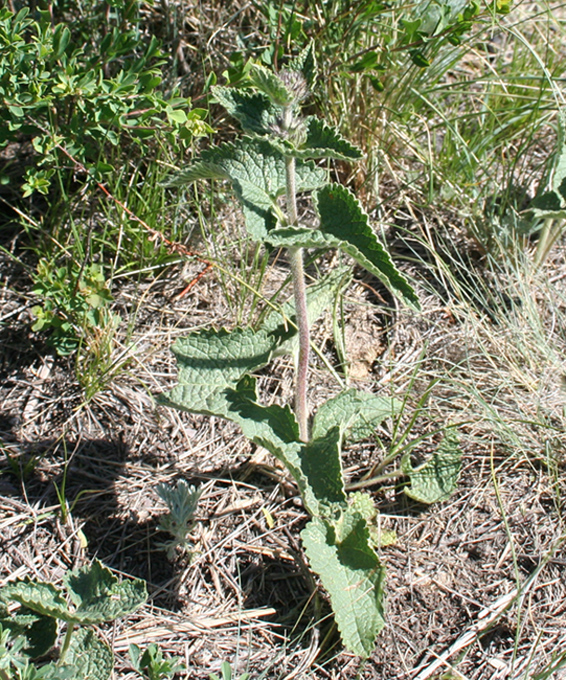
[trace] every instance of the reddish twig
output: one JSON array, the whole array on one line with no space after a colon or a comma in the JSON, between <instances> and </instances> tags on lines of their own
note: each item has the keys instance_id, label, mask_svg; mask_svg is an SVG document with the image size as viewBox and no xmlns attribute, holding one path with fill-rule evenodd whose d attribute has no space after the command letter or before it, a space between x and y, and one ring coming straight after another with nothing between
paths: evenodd
<instances>
[{"instance_id":1,"label":"reddish twig","mask_svg":"<svg viewBox=\"0 0 566 680\"><path fill-rule=\"evenodd\" d=\"M197 284L200 279L206 274L206 272L212 268L212 264L208 263L202 271L193 278L190 282L179 294L175 296L175 300L180 300L190 291L193 286Z\"/></svg>"},{"instance_id":2,"label":"reddish twig","mask_svg":"<svg viewBox=\"0 0 566 680\"><path fill-rule=\"evenodd\" d=\"M182 244L171 241L158 231L149 226L145 221L140 218L123 203L118 199L100 182L94 178L84 165L74 157L60 144L54 145L65 155L68 157L77 168L92 178L100 190L117 205L121 208L134 220L141 224L148 233L152 242L160 241L172 252L187 256L194 257L207 266L202 273L203 274L213 267L213 263L190 250Z\"/></svg>"}]
</instances>

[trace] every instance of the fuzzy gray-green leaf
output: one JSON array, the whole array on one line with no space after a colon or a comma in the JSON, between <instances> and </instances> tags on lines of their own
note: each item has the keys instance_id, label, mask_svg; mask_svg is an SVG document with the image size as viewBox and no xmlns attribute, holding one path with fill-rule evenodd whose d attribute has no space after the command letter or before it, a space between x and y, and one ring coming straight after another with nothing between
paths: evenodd
<instances>
[{"instance_id":1,"label":"fuzzy gray-green leaf","mask_svg":"<svg viewBox=\"0 0 566 680\"><path fill-rule=\"evenodd\" d=\"M15 601L27 608L42 615L51 617L67 621L72 620L72 615L61 590L52 584L47 582L33 581L26 576L26 579L8 584L1 589L0 594L0 600L4 602Z\"/></svg>"},{"instance_id":2,"label":"fuzzy gray-green leaf","mask_svg":"<svg viewBox=\"0 0 566 680\"><path fill-rule=\"evenodd\" d=\"M260 92L251 92L239 89L220 86L211 88L215 97L222 104L229 114L239 121L244 131L262 135L270 135L272 128L276 125L280 114L266 95Z\"/></svg>"},{"instance_id":3,"label":"fuzzy gray-green leaf","mask_svg":"<svg viewBox=\"0 0 566 680\"><path fill-rule=\"evenodd\" d=\"M384 626L383 611L383 591L384 569L370 544L370 537L365 519L355 512L347 509L341 518L339 528L333 522L320 518L313 518L301 533L307 556L313 570L319 574L323 585L329 594L337 625L345 647L358 656L368 657L374 649L376 637Z\"/></svg>"},{"instance_id":4,"label":"fuzzy gray-green leaf","mask_svg":"<svg viewBox=\"0 0 566 680\"><path fill-rule=\"evenodd\" d=\"M376 276L393 292L414 308L419 308L419 302L414 290L407 280L395 266L389 255L377 239L368 222L368 218L355 196L346 187L336 184L325 186L316 193L317 210L320 216L320 232L336 239L340 242L340 248L351 256L361 265Z\"/></svg>"},{"instance_id":5,"label":"fuzzy gray-green leaf","mask_svg":"<svg viewBox=\"0 0 566 680\"><path fill-rule=\"evenodd\" d=\"M269 98L269 100L280 106L286 106L290 104L294 101L294 95L284 84L278 76L274 72L259 64L253 64L249 72L249 76L254 85Z\"/></svg>"},{"instance_id":6,"label":"fuzzy gray-green leaf","mask_svg":"<svg viewBox=\"0 0 566 680\"><path fill-rule=\"evenodd\" d=\"M314 116L310 116L305 120L306 130L306 138L298 147L285 140L273 140L272 143L284 153L300 159L313 159L330 158L339 160L354 161L362 158L362 153L360 149L341 136L335 129L328 125L325 121Z\"/></svg>"},{"instance_id":7,"label":"fuzzy gray-green leaf","mask_svg":"<svg viewBox=\"0 0 566 680\"><path fill-rule=\"evenodd\" d=\"M75 680L109 680L114 664L113 654L109 646L97 638L93 630L89 628L82 628L74 632L68 651L65 658L65 662L73 666L76 670Z\"/></svg>"},{"instance_id":8,"label":"fuzzy gray-green leaf","mask_svg":"<svg viewBox=\"0 0 566 680\"><path fill-rule=\"evenodd\" d=\"M405 489L406 495L420 503L429 504L446 500L456 488L461 467L461 450L458 443L458 437L452 430L448 430L439 446L425 462L417 467L413 467L410 458L410 454L406 454L401 461L401 470L410 480L410 486Z\"/></svg>"},{"instance_id":9,"label":"fuzzy gray-green leaf","mask_svg":"<svg viewBox=\"0 0 566 680\"><path fill-rule=\"evenodd\" d=\"M321 222L320 229L312 229L304 227L283 227L272 230L265 239L275 247L330 248L337 248L347 253L363 267L380 279L391 291L416 310L420 308L418 298L414 290L402 273L397 269L369 226L367 216L363 211L356 198L345 188L339 185L326 185L317 194L317 201Z\"/></svg>"},{"instance_id":10,"label":"fuzzy gray-green leaf","mask_svg":"<svg viewBox=\"0 0 566 680\"><path fill-rule=\"evenodd\" d=\"M335 397L327 401L320 406L314 418L312 433L313 438L321 437L334 426L339 425L342 437L354 442L371 437L378 426L387 418L391 417L399 411L399 403L390 397L383 397L352 388L342 392Z\"/></svg>"},{"instance_id":11,"label":"fuzzy gray-green leaf","mask_svg":"<svg viewBox=\"0 0 566 680\"><path fill-rule=\"evenodd\" d=\"M147 598L147 592L145 582L139 579L126 579L121 582L105 567L98 560L94 560L92 564L66 574L64 579L67 590L76 609L73 615L73 620L78 623L85 624L99 623L116 619L132 612L145 602Z\"/></svg>"},{"instance_id":12,"label":"fuzzy gray-green leaf","mask_svg":"<svg viewBox=\"0 0 566 680\"><path fill-rule=\"evenodd\" d=\"M178 186L206 177L229 178L243 209L247 229L254 240L263 240L276 224L277 198L285 193L286 185L285 159L268 141L255 138L244 137L235 144L228 143L205 151L199 159L195 159L185 170L170 180L169 184ZM298 161L296 165L296 188L298 192L311 191L324 185L327 173L310 162Z\"/></svg>"},{"instance_id":13,"label":"fuzzy gray-green leaf","mask_svg":"<svg viewBox=\"0 0 566 680\"><path fill-rule=\"evenodd\" d=\"M289 62L288 67L291 70L300 71L303 75L310 90L312 91L315 86L318 75L318 69L315 51L314 42L312 39L307 46L300 52L300 54Z\"/></svg>"},{"instance_id":14,"label":"fuzzy gray-green leaf","mask_svg":"<svg viewBox=\"0 0 566 680\"><path fill-rule=\"evenodd\" d=\"M306 443L300 441L297 423L293 414L289 408L276 405L266 407L258 403L255 387L255 380L249 376L242 379L235 390L226 390L226 398L230 405L226 416L240 425L245 436L255 443L265 448L285 464L297 483L306 507L311 514L317 515L326 513L326 508L335 503L345 502L340 454L338 427L323 436Z\"/></svg>"},{"instance_id":15,"label":"fuzzy gray-green leaf","mask_svg":"<svg viewBox=\"0 0 566 680\"><path fill-rule=\"evenodd\" d=\"M278 343L278 339L264 330L237 329L233 331L209 329L193 333L176 341L172 348L178 363L178 385L158 399L162 404L201 414L230 417L225 390L230 387L234 388L244 374L253 372L268 363Z\"/></svg>"},{"instance_id":16,"label":"fuzzy gray-green leaf","mask_svg":"<svg viewBox=\"0 0 566 680\"><path fill-rule=\"evenodd\" d=\"M55 644L57 637L57 619L31 610L21 605L12 615L0 610L0 625L3 629L11 630L13 637L22 636L25 640L23 651L31 658L36 658L45 655Z\"/></svg>"}]
</instances>

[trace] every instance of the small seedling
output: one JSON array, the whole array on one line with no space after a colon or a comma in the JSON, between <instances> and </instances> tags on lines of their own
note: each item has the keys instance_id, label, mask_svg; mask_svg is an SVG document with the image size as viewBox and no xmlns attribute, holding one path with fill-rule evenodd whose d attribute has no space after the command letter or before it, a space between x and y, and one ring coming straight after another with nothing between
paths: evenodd
<instances>
[{"instance_id":1,"label":"small seedling","mask_svg":"<svg viewBox=\"0 0 566 680\"><path fill-rule=\"evenodd\" d=\"M379 279L406 304L418 310L418 297L378 240L358 199L348 188L329 182L327 170L314 164L317 159L358 160L363 154L327 123L313 116L301 117L301 105L315 85L317 72L312 44L278 74L259 64L250 65L247 89L213 87L214 96L241 125L246 135L237 141L209 149L171 182L178 186L202 179L228 179L241 206L248 235L272 249L287 249L293 288L292 300L268 314L259 329L242 328L199 331L177 341L172 349L179 364L179 385L160 398L162 403L191 412L222 417L238 424L249 439L267 449L287 466L301 493L305 507L312 518L301 534L308 559L328 592L343 642L350 651L367 658L373 650L376 636L383 627L383 586L385 571L375 551L363 503L350 501L345 491L340 451L346 442L369 438L381 422L399 412L397 400L349 388L320 406L312 419L307 401L311 326L350 280L350 268L340 267L310 286L306 286L303 261L305 248L319 253L338 248ZM280 354L291 354L295 362L295 397L294 412L287 406L261 405L252 373ZM408 491L428 503L444 497L454 486L460 459L444 461L442 448L433 460L414 469L407 460L402 473L412 480ZM310 225L298 216L297 193L311 194L316 221Z\"/></svg>"},{"instance_id":2,"label":"small seedling","mask_svg":"<svg viewBox=\"0 0 566 680\"><path fill-rule=\"evenodd\" d=\"M147 595L145 581L135 579L119 582L112 572L96 560L91 565L66 573L62 589L50 583L27 579L9 583L0 590L0 625L16 639L8 651L5 638L0 643L0 680L10 680L10 669L25 670L27 680L38 678L72 678L76 680L108 680L112 673L114 662L111 648L98 637L90 626L113 620L131 613L146 601ZM42 657L55 647L59 634L60 623L67 624L57 663L36 667L32 660ZM20 605L12 614L8 610L8 605L13 601Z\"/></svg>"},{"instance_id":3,"label":"small seedling","mask_svg":"<svg viewBox=\"0 0 566 680\"><path fill-rule=\"evenodd\" d=\"M233 680L232 670L230 664L227 662L223 662L221 666L221 677L213 673L209 674L209 680ZM240 676L238 680L249 680L251 674L245 673Z\"/></svg>"},{"instance_id":4,"label":"small seedling","mask_svg":"<svg viewBox=\"0 0 566 680\"><path fill-rule=\"evenodd\" d=\"M169 512L160 519L159 529L172 535L174 539L165 544L169 558L173 560L177 547L185 551L190 547L188 536L195 524L194 517L202 490L187 484L184 480L180 479L175 487L165 483L159 484L156 489L157 493L167 506Z\"/></svg>"},{"instance_id":5,"label":"small seedling","mask_svg":"<svg viewBox=\"0 0 566 680\"><path fill-rule=\"evenodd\" d=\"M175 674L184 670L184 665L179 657L175 657L168 659L164 659L161 649L154 643L150 643L142 655L140 647L135 644L130 645L129 650L129 655L133 666L138 673L149 680L162 680L168 678L172 678Z\"/></svg>"}]
</instances>

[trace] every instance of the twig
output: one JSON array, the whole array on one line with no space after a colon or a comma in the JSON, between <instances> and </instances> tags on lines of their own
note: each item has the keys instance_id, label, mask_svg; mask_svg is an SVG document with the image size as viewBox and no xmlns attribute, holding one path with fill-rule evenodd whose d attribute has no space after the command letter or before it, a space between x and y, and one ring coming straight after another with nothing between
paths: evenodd
<instances>
[{"instance_id":1,"label":"twig","mask_svg":"<svg viewBox=\"0 0 566 680\"><path fill-rule=\"evenodd\" d=\"M162 234L158 231L150 227L145 221L140 218L123 203L118 199L101 183L97 180L93 178L95 183L103 193L120 207L133 219L140 223L150 235L153 241L161 240L172 252L176 252L185 255L194 257L206 264L212 266L212 263L186 248L184 245L170 241ZM78 169L85 173L92 178L91 174L83 164L75 158L60 144L56 144L56 147L74 163Z\"/></svg>"}]
</instances>

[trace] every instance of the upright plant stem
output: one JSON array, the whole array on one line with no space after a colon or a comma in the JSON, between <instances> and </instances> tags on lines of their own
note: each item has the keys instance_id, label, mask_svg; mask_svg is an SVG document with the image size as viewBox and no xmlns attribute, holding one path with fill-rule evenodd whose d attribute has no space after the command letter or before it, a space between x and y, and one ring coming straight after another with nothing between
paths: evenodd
<instances>
[{"instance_id":1,"label":"upright plant stem","mask_svg":"<svg viewBox=\"0 0 566 680\"><path fill-rule=\"evenodd\" d=\"M310 343L306 290L303 262L303 248L289 248L289 254L293 285L295 306L299 340L299 353L296 378L295 379L295 413L298 421L300 438L305 442L309 440L308 421L308 409L307 396ZM286 199L287 217L290 225L297 226L298 220L296 197L295 159L291 157L286 157ZM284 128L288 129L291 123L292 111L290 106L284 110L283 123Z\"/></svg>"},{"instance_id":2,"label":"upright plant stem","mask_svg":"<svg viewBox=\"0 0 566 680\"><path fill-rule=\"evenodd\" d=\"M299 352L295 390L295 410L301 439L306 442L309 438L308 425L308 412L307 395L310 342L305 283L303 265L303 253L301 248L291 248L289 252L294 291L294 296L299 339Z\"/></svg>"}]
</instances>

